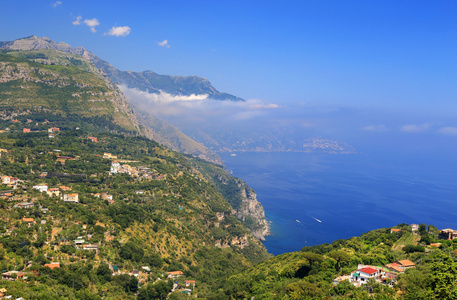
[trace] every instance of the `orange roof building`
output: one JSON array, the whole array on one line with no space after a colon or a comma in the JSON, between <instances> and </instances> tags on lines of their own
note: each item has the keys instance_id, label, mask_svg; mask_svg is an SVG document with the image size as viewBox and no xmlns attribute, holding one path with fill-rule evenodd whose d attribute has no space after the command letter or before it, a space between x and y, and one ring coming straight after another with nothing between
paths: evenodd
<instances>
[{"instance_id":1,"label":"orange roof building","mask_svg":"<svg viewBox=\"0 0 457 300\"><path fill-rule=\"evenodd\" d=\"M60 263L58 262L54 262L52 263L46 264L43 266L47 267L51 268L49 269L60 268Z\"/></svg>"}]
</instances>

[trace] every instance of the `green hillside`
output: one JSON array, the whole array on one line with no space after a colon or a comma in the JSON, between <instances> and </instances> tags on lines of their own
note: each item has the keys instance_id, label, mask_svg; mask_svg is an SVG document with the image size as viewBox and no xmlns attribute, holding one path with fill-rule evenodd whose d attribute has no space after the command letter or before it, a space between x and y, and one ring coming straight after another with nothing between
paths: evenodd
<instances>
[{"instance_id":1,"label":"green hillside","mask_svg":"<svg viewBox=\"0 0 457 300\"><path fill-rule=\"evenodd\" d=\"M1 285L7 288L9 293L29 299L44 299L46 294L59 295L52 298L99 299L104 295L106 299L131 298L150 299L147 293L165 287L168 295L167 271L181 271L179 291L184 290L184 280L194 280L198 283L193 295L212 295L227 275L233 274L269 257L264 247L237 218L231 215L231 206L221 193L214 179L201 172L201 160L183 156L145 138L111 134L88 132L84 129L61 128L50 135L47 128L55 128L65 120L49 120L39 125L33 115L27 120L0 120L0 154L0 173L19 181L1 186L0 215L1 228L0 246L2 270L24 272L28 280L2 281ZM65 202L64 196L78 193L77 202ZM47 183L48 192L40 192L32 187ZM59 263L60 267L52 270L44 265L53 262ZM120 168L113 172L112 162L119 162ZM225 173L220 167L213 165L214 170ZM86 245L92 245L96 249L85 250ZM30 128L31 132L23 132L23 128ZM141 271L136 278L134 270ZM25 207L19 203L28 203Z\"/></svg>"},{"instance_id":2,"label":"green hillside","mask_svg":"<svg viewBox=\"0 0 457 300\"><path fill-rule=\"evenodd\" d=\"M64 116L75 115L86 118L97 117L112 119L113 123L123 128L124 131L133 132L138 132L138 125L126 101L120 92L110 83L104 79L88 61L77 56L53 50L34 50L0 54L0 109L5 110L29 111L33 113L38 112L50 112Z\"/></svg>"}]
</instances>

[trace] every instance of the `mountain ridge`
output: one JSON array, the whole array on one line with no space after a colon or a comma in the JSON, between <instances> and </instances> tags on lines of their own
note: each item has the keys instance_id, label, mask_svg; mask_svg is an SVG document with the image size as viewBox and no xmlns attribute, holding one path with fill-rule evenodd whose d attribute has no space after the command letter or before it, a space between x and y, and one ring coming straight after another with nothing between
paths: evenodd
<instances>
[{"instance_id":1,"label":"mountain ridge","mask_svg":"<svg viewBox=\"0 0 457 300\"><path fill-rule=\"evenodd\" d=\"M40 38L34 35L28 37L17 39L13 41L0 42L0 49L19 50L34 50L53 49L81 56L91 60L98 69L106 74L114 84L124 84L130 88L136 88L142 91L147 91L150 93L157 93L164 92L169 94L181 96L200 95L207 95L209 99L218 100L245 101L241 98L227 93L220 92L214 88L208 79L198 76L193 75L189 76L165 75L161 75L149 70L140 72L119 70L83 47L78 47L74 48L64 42L57 43L46 37Z\"/></svg>"}]
</instances>

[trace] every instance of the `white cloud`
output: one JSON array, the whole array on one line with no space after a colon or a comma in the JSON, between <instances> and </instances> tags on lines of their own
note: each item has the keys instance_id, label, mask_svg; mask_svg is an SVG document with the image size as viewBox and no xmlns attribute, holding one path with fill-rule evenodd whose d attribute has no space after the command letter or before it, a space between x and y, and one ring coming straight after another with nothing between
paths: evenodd
<instances>
[{"instance_id":1,"label":"white cloud","mask_svg":"<svg viewBox=\"0 0 457 300\"><path fill-rule=\"evenodd\" d=\"M401 131L409 133L414 133L423 132L430 128L430 124L426 123L422 123L424 124L411 124L405 125L400 128Z\"/></svg>"},{"instance_id":2,"label":"white cloud","mask_svg":"<svg viewBox=\"0 0 457 300\"><path fill-rule=\"evenodd\" d=\"M51 4L53 7L56 7L62 4L62 2L61 1L57 1Z\"/></svg>"},{"instance_id":3,"label":"white cloud","mask_svg":"<svg viewBox=\"0 0 457 300\"><path fill-rule=\"evenodd\" d=\"M131 30L132 29L128 26L124 26L114 27L114 26L104 35L119 36L126 36L130 34Z\"/></svg>"},{"instance_id":4,"label":"white cloud","mask_svg":"<svg viewBox=\"0 0 457 300\"><path fill-rule=\"evenodd\" d=\"M80 25L81 23L82 16L81 18L81 16L77 16L75 21L72 22L73 25Z\"/></svg>"},{"instance_id":5,"label":"white cloud","mask_svg":"<svg viewBox=\"0 0 457 300\"><path fill-rule=\"evenodd\" d=\"M100 23L98 19L94 18L92 19L86 19L83 21L86 25L90 27L90 29L94 34L96 31L95 27L99 25L100 25Z\"/></svg>"},{"instance_id":6,"label":"white cloud","mask_svg":"<svg viewBox=\"0 0 457 300\"><path fill-rule=\"evenodd\" d=\"M186 96L172 95L162 91L161 93L150 93L134 89L128 88L124 85L120 85L119 87L128 99L139 106L157 116L177 116L199 118L214 117L218 118L242 120L250 119L268 114L272 110L280 108L277 104L269 104L257 99L245 101L211 101L208 94Z\"/></svg>"},{"instance_id":7,"label":"white cloud","mask_svg":"<svg viewBox=\"0 0 457 300\"><path fill-rule=\"evenodd\" d=\"M457 135L457 127L443 127L438 130L438 133L450 135Z\"/></svg>"},{"instance_id":8,"label":"white cloud","mask_svg":"<svg viewBox=\"0 0 457 300\"><path fill-rule=\"evenodd\" d=\"M163 40L162 42L158 42L158 45L162 47L165 47L170 48L170 45L168 44L168 40Z\"/></svg>"},{"instance_id":9,"label":"white cloud","mask_svg":"<svg viewBox=\"0 0 457 300\"><path fill-rule=\"evenodd\" d=\"M365 131L376 132L384 132L388 131L385 125L369 125L364 127L361 129Z\"/></svg>"}]
</instances>

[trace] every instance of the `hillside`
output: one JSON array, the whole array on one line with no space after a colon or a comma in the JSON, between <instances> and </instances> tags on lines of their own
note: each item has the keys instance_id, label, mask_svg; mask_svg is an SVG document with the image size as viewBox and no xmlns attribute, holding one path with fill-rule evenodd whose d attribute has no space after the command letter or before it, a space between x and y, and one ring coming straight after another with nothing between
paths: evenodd
<instances>
[{"instance_id":1,"label":"hillside","mask_svg":"<svg viewBox=\"0 0 457 300\"><path fill-rule=\"evenodd\" d=\"M182 271L179 290L184 290L184 280L194 280L197 286L192 293L199 295L210 295L226 276L242 270L269 257L265 248L232 213L232 206L224 195L228 192L219 187L225 184L211 174L215 172L229 176L220 167L198 159L181 155L145 138L88 131L92 127L84 124L77 130L65 119L55 118L50 120L31 114L0 120L0 171L2 179L0 206L2 268L21 278L25 274L27 281L3 282L9 293L27 298L41 299L46 294L61 295L57 298L98 299L104 294L105 299L132 298L141 286L138 298L149 299L146 293L164 288L167 295L170 290L166 272ZM54 269L50 263L59 264Z\"/></svg>"},{"instance_id":2,"label":"hillside","mask_svg":"<svg viewBox=\"0 0 457 300\"><path fill-rule=\"evenodd\" d=\"M330 244L303 247L301 251L283 254L256 265L236 275L231 276L221 287L227 299L249 299L253 297L257 299L422 299L455 299L457 295L456 281L457 277L457 240L442 240L435 226L422 224L416 227L400 224L392 228L377 229L346 240L337 240ZM400 243L403 247L397 248Z\"/></svg>"}]
</instances>

